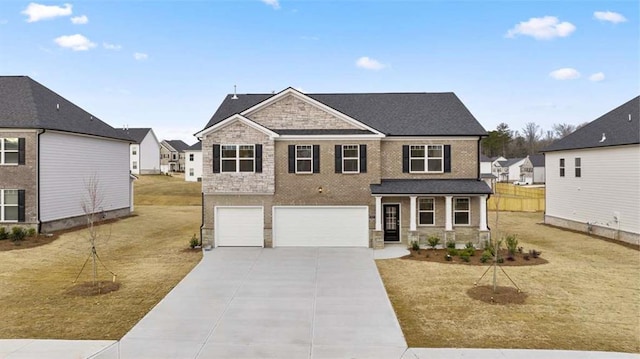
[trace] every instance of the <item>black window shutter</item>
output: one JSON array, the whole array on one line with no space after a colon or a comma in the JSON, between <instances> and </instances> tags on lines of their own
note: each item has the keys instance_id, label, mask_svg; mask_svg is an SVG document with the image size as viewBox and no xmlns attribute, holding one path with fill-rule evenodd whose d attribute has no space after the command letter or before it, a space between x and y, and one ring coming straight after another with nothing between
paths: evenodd
<instances>
[{"instance_id":1,"label":"black window shutter","mask_svg":"<svg viewBox=\"0 0 640 359\"><path fill-rule=\"evenodd\" d=\"M313 173L320 173L320 146L318 145L313 145Z\"/></svg>"},{"instance_id":2,"label":"black window shutter","mask_svg":"<svg viewBox=\"0 0 640 359\"><path fill-rule=\"evenodd\" d=\"M449 145L444 145L444 172L447 173L451 172L451 146Z\"/></svg>"},{"instance_id":3,"label":"black window shutter","mask_svg":"<svg viewBox=\"0 0 640 359\"><path fill-rule=\"evenodd\" d=\"M21 222L25 222L25 190L18 190L18 221Z\"/></svg>"},{"instance_id":4,"label":"black window shutter","mask_svg":"<svg viewBox=\"0 0 640 359\"><path fill-rule=\"evenodd\" d=\"M255 144L255 172L258 173L262 173L262 144Z\"/></svg>"},{"instance_id":5,"label":"black window shutter","mask_svg":"<svg viewBox=\"0 0 640 359\"><path fill-rule=\"evenodd\" d=\"M367 146L364 144L360 144L359 148L360 162L360 173L366 173L367 171Z\"/></svg>"},{"instance_id":6,"label":"black window shutter","mask_svg":"<svg viewBox=\"0 0 640 359\"><path fill-rule=\"evenodd\" d=\"M220 145L218 144L214 144L213 147L213 173L220 173Z\"/></svg>"},{"instance_id":7,"label":"black window shutter","mask_svg":"<svg viewBox=\"0 0 640 359\"><path fill-rule=\"evenodd\" d=\"M409 173L409 147L408 145L404 145L402 146L403 158L403 173Z\"/></svg>"},{"instance_id":8,"label":"black window shutter","mask_svg":"<svg viewBox=\"0 0 640 359\"><path fill-rule=\"evenodd\" d=\"M288 148L288 172L291 173L295 173L295 145L289 145Z\"/></svg>"},{"instance_id":9,"label":"black window shutter","mask_svg":"<svg viewBox=\"0 0 640 359\"><path fill-rule=\"evenodd\" d=\"M19 138L18 141L19 150L18 155L18 164L20 165L24 165L25 163L25 138Z\"/></svg>"},{"instance_id":10,"label":"black window shutter","mask_svg":"<svg viewBox=\"0 0 640 359\"><path fill-rule=\"evenodd\" d=\"M342 146L340 145L335 145L335 173L342 173Z\"/></svg>"}]
</instances>

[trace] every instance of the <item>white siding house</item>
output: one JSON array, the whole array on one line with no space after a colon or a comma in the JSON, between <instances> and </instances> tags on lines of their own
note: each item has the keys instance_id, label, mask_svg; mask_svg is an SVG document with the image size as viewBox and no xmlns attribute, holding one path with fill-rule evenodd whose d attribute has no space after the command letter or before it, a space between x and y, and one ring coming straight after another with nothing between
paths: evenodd
<instances>
[{"instance_id":1,"label":"white siding house","mask_svg":"<svg viewBox=\"0 0 640 359\"><path fill-rule=\"evenodd\" d=\"M202 181L202 169L203 163L202 156L201 143L200 141L195 144L189 147L185 152L185 181L198 182Z\"/></svg>"},{"instance_id":2,"label":"white siding house","mask_svg":"<svg viewBox=\"0 0 640 359\"><path fill-rule=\"evenodd\" d=\"M587 232L635 244L640 244L640 134L639 117L640 113L639 98L637 97L576 131L570 135L554 143L545 151L546 185L546 202L545 223Z\"/></svg>"},{"instance_id":3,"label":"white siding house","mask_svg":"<svg viewBox=\"0 0 640 359\"><path fill-rule=\"evenodd\" d=\"M130 146L130 170L132 174L159 174L161 170L160 163L160 143L151 128L125 128L121 130L133 141Z\"/></svg>"}]
</instances>

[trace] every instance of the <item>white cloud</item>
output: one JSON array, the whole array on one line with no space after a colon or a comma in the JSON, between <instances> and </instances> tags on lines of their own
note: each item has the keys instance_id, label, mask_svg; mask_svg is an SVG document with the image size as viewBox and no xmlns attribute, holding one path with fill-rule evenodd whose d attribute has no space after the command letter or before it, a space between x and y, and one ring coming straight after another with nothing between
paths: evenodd
<instances>
[{"instance_id":1,"label":"white cloud","mask_svg":"<svg viewBox=\"0 0 640 359\"><path fill-rule=\"evenodd\" d=\"M357 67L370 70L380 70L386 67L387 66L374 59L364 56L357 59L356 64Z\"/></svg>"},{"instance_id":2,"label":"white cloud","mask_svg":"<svg viewBox=\"0 0 640 359\"><path fill-rule=\"evenodd\" d=\"M572 68L562 68L549 73L551 74L548 75L557 80L570 80L579 78L581 76L579 72L576 70Z\"/></svg>"},{"instance_id":3,"label":"white cloud","mask_svg":"<svg viewBox=\"0 0 640 359\"><path fill-rule=\"evenodd\" d=\"M508 31L505 36L512 39L518 35L524 35L533 37L539 40L546 40L558 37L564 37L569 36L577 28L572 24L568 22L560 22L559 19L553 16L545 16L540 18L531 18L527 21L521 22Z\"/></svg>"},{"instance_id":4,"label":"white cloud","mask_svg":"<svg viewBox=\"0 0 640 359\"><path fill-rule=\"evenodd\" d=\"M87 24L89 21L87 16L85 15L81 15L83 16L79 16L73 17L70 19L73 24Z\"/></svg>"},{"instance_id":5,"label":"white cloud","mask_svg":"<svg viewBox=\"0 0 640 359\"><path fill-rule=\"evenodd\" d=\"M137 52L133 54L133 57L138 61L143 61L148 59L148 54L144 53L141 53Z\"/></svg>"},{"instance_id":6,"label":"white cloud","mask_svg":"<svg viewBox=\"0 0 640 359\"><path fill-rule=\"evenodd\" d=\"M71 49L74 51L85 51L90 49L96 46L96 44L92 42L87 38L80 34L74 34L76 35L61 36L53 40L55 43L62 47Z\"/></svg>"},{"instance_id":7,"label":"white cloud","mask_svg":"<svg viewBox=\"0 0 640 359\"><path fill-rule=\"evenodd\" d=\"M24 9L21 13L28 16L27 22L36 22L41 20L50 19L57 17L64 16L68 16L72 14L72 5L67 3L62 7L54 5L49 6L35 3L30 3L25 10Z\"/></svg>"},{"instance_id":8,"label":"white cloud","mask_svg":"<svg viewBox=\"0 0 640 359\"><path fill-rule=\"evenodd\" d=\"M589 80L593 82L599 82L604 80L605 78L605 77L604 73L600 72L590 75Z\"/></svg>"},{"instance_id":9,"label":"white cloud","mask_svg":"<svg viewBox=\"0 0 640 359\"><path fill-rule=\"evenodd\" d=\"M104 42L103 43L103 48L107 49L108 50L118 51L122 49L122 46L117 44L112 44Z\"/></svg>"},{"instance_id":10,"label":"white cloud","mask_svg":"<svg viewBox=\"0 0 640 359\"><path fill-rule=\"evenodd\" d=\"M598 11L594 12L594 18L601 21L607 21L615 24L623 22L626 22L627 20L624 16L618 13L609 11Z\"/></svg>"},{"instance_id":11,"label":"white cloud","mask_svg":"<svg viewBox=\"0 0 640 359\"><path fill-rule=\"evenodd\" d=\"M275 9L279 9L280 7L279 0L260 0L264 3L274 8Z\"/></svg>"}]
</instances>

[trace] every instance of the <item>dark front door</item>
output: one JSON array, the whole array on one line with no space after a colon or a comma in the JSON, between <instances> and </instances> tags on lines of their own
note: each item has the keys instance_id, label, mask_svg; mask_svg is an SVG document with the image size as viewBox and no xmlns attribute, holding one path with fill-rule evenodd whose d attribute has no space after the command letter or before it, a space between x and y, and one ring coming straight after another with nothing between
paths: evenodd
<instances>
[{"instance_id":1,"label":"dark front door","mask_svg":"<svg viewBox=\"0 0 640 359\"><path fill-rule=\"evenodd\" d=\"M400 208L398 204L389 204L383 205L384 219L384 241L395 241L399 242L400 238L399 232L400 230L400 223L399 210Z\"/></svg>"}]
</instances>

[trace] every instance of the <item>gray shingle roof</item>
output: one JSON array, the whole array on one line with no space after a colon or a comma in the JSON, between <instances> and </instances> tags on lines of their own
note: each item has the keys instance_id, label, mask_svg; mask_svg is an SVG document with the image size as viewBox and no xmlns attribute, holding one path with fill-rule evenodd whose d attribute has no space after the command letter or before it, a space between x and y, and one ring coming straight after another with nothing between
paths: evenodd
<instances>
[{"instance_id":1,"label":"gray shingle roof","mask_svg":"<svg viewBox=\"0 0 640 359\"><path fill-rule=\"evenodd\" d=\"M533 167L544 167L545 165L545 158L543 154L537 154L535 155L530 155L529 158L532 163Z\"/></svg>"},{"instance_id":2,"label":"gray shingle roof","mask_svg":"<svg viewBox=\"0 0 640 359\"><path fill-rule=\"evenodd\" d=\"M575 149L603 147L632 144L636 144L640 143L640 95L598 118L572 133L561 139L554 142L542 151L546 152ZM601 142L603 135L606 139Z\"/></svg>"},{"instance_id":3,"label":"gray shingle roof","mask_svg":"<svg viewBox=\"0 0 640 359\"><path fill-rule=\"evenodd\" d=\"M202 143L203 142L199 141L189 147L187 150L190 151L201 151L202 147Z\"/></svg>"},{"instance_id":4,"label":"gray shingle roof","mask_svg":"<svg viewBox=\"0 0 640 359\"><path fill-rule=\"evenodd\" d=\"M273 129L273 131L281 135L340 135L363 134L365 135L374 133L368 130L350 129L299 129L301 130L293 129Z\"/></svg>"},{"instance_id":5,"label":"gray shingle roof","mask_svg":"<svg viewBox=\"0 0 640 359\"><path fill-rule=\"evenodd\" d=\"M41 84L26 76L0 76L0 128L21 128L54 130L91 135L130 141L128 136L112 127Z\"/></svg>"},{"instance_id":6,"label":"gray shingle roof","mask_svg":"<svg viewBox=\"0 0 640 359\"><path fill-rule=\"evenodd\" d=\"M183 141L181 140L165 140L166 143L178 152L183 152L189 148L190 146Z\"/></svg>"},{"instance_id":7,"label":"gray shingle roof","mask_svg":"<svg viewBox=\"0 0 640 359\"><path fill-rule=\"evenodd\" d=\"M499 161L496 163L500 164L501 167L508 167L524 159L522 158L515 158L513 159L508 159L504 161Z\"/></svg>"},{"instance_id":8,"label":"gray shingle roof","mask_svg":"<svg viewBox=\"0 0 640 359\"><path fill-rule=\"evenodd\" d=\"M492 160L490 158L483 154L480 154L480 162L492 162Z\"/></svg>"},{"instance_id":9,"label":"gray shingle roof","mask_svg":"<svg viewBox=\"0 0 640 359\"><path fill-rule=\"evenodd\" d=\"M150 128L129 128L127 129L116 129L119 131L123 133L136 142L134 143L140 144L144 139L148 133L152 129Z\"/></svg>"},{"instance_id":10,"label":"gray shingle roof","mask_svg":"<svg viewBox=\"0 0 640 359\"><path fill-rule=\"evenodd\" d=\"M383 179L380 184L374 184L370 185L372 194L414 194L418 195L425 194L491 194L492 190L484 181L473 179L415 179Z\"/></svg>"},{"instance_id":11,"label":"gray shingle roof","mask_svg":"<svg viewBox=\"0 0 640 359\"><path fill-rule=\"evenodd\" d=\"M482 136L487 134L485 130L454 93L367 93L323 94L304 94L385 134L396 136L437 135L449 136L458 135L467 135ZM232 99L232 95L227 96L204 128L207 128L235 114L243 111L273 96L273 94L239 94L237 99Z\"/></svg>"}]
</instances>

